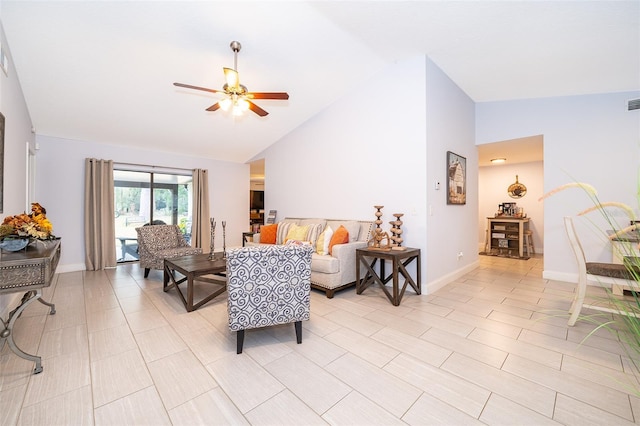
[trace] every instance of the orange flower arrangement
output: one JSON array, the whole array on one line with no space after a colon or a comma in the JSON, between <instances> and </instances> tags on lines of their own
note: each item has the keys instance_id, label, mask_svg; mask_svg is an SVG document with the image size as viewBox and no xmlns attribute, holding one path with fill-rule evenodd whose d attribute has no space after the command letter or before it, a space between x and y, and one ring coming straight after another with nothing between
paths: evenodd
<instances>
[{"instance_id":1,"label":"orange flower arrangement","mask_svg":"<svg viewBox=\"0 0 640 426\"><path fill-rule=\"evenodd\" d=\"M53 226L46 216L46 210L38 203L32 203L31 208L31 214L24 213L6 217L0 227L0 238L9 237L28 237L42 240L53 239L56 237L52 234Z\"/></svg>"}]
</instances>

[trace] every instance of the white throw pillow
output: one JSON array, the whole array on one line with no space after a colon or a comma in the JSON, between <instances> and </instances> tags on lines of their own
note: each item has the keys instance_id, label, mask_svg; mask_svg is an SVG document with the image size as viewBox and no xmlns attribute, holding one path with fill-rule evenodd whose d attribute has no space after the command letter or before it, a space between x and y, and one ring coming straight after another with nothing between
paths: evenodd
<instances>
[{"instance_id":1,"label":"white throw pillow","mask_svg":"<svg viewBox=\"0 0 640 426\"><path fill-rule=\"evenodd\" d=\"M334 232L331 227L327 225L324 230L320 235L317 240L316 247L316 252L320 255L329 255L329 244Z\"/></svg>"}]
</instances>

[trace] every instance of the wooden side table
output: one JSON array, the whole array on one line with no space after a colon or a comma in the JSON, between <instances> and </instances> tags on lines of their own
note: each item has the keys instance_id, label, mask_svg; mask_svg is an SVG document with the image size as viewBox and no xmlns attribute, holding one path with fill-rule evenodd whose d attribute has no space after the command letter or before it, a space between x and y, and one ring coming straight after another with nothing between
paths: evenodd
<instances>
[{"instance_id":1,"label":"wooden side table","mask_svg":"<svg viewBox=\"0 0 640 426\"><path fill-rule=\"evenodd\" d=\"M373 284L378 283L391 303L398 307L408 285L410 285L419 296L421 293L421 268L420 249L414 248L407 248L404 250L383 250L368 248L356 249L356 290L357 294L361 294L364 290ZM416 271L416 280L413 279L406 269L406 268L413 260L417 260ZM386 259L392 262L392 272L386 277L385 264ZM385 284L392 280L392 292L391 294ZM379 274L375 271L374 265L380 260ZM366 270L364 276L361 276L360 271L361 264ZM401 289L399 283L400 275L405 279Z\"/></svg>"},{"instance_id":2,"label":"wooden side table","mask_svg":"<svg viewBox=\"0 0 640 426\"><path fill-rule=\"evenodd\" d=\"M243 232L242 235L242 246L244 247L247 242L248 242L247 238L251 237L251 238L258 232Z\"/></svg>"}]
</instances>

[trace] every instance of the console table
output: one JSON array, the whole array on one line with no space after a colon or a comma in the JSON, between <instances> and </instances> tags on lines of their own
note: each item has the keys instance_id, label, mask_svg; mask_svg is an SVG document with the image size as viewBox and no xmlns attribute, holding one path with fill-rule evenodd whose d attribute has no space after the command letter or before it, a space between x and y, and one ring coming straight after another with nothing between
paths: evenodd
<instances>
[{"instance_id":1,"label":"console table","mask_svg":"<svg viewBox=\"0 0 640 426\"><path fill-rule=\"evenodd\" d=\"M356 293L360 294L367 288L374 283L378 283L391 303L395 306L399 305L406 289L409 284L419 296L421 293L421 270L420 249L416 248L406 248L403 250L385 250L369 248L356 249ZM415 260L417 261L416 269L417 275L415 280L411 277L405 267ZM386 277L385 264L385 260L392 261L392 272ZM399 279L401 275L405 280L401 290L399 287ZM385 285L392 280L392 295ZM380 261L379 274L375 271L374 267L378 260ZM366 270L364 276L361 276L360 271L361 264Z\"/></svg>"},{"instance_id":2,"label":"console table","mask_svg":"<svg viewBox=\"0 0 640 426\"><path fill-rule=\"evenodd\" d=\"M27 306L36 300L50 307L50 315L55 314L55 305L42 300L42 288L50 286L60 257L60 240L59 240L35 241L22 250L15 252L0 251L0 294L19 292L25 291L20 304L17 308L10 312L7 320L0 319L2 328L0 335L0 351L4 346L5 341L16 355L36 363L34 374L42 372L41 356L27 354L18 347L13 339L12 331L15 323Z\"/></svg>"},{"instance_id":3,"label":"console table","mask_svg":"<svg viewBox=\"0 0 640 426\"><path fill-rule=\"evenodd\" d=\"M487 217L487 227L485 241L485 253L498 256L524 258L524 232L529 229L529 218L520 218L503 216L501 217Z\"/></svg>"}]
</instances>

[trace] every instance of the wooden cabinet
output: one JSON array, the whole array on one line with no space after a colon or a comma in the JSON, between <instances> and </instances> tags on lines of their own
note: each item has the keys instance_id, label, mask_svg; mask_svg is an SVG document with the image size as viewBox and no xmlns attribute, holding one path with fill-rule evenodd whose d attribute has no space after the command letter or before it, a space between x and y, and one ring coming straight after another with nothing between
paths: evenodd
<instances>
[{"instance_id":1,"label":"wooden cabinet","mask_svg":"<svg viewBox=\"0 0 640 426\"><path fill-rule=\"evenodd\" d=\"M529 218L488 217L485 244L485 252L490 255L521 258L524 257L524 231L529 229Z\"/></svg>"}]
</instances>

